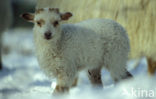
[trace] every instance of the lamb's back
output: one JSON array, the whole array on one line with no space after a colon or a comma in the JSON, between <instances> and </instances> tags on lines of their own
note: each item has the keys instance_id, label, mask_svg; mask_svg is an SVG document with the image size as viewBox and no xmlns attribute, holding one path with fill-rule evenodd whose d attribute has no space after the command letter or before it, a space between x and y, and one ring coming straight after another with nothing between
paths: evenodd
<instances>
[{"instance_id":1,"label":"lamb's back","mask_svg":"<svg viewBox=\"0 0 156 99\"><path fill-rule=\"evenodd\" d=\"M66 59L70 60L74 60L74 59L78 60L77 63L81 63L80 65L86 64L89 66L94 66L98 64L101 60L104 55L102 55L106 52L107 52L109 56L112 52L111 51L115 49L113 48L118 48L118 46L122 46L121 48L125 47L126 48L128 49L126 52L130 49L129 48L128 38L125 30L117 23L111 20L105 19L93 19L89 20L83 21L82 22L74 24L67 24L63 25L62 30L63 30L62 35L62 39L65 50L64 51L64 56L66 56ZM116 49L117 51L119 50L117 49Z\"/></svg>"}]
</instances>

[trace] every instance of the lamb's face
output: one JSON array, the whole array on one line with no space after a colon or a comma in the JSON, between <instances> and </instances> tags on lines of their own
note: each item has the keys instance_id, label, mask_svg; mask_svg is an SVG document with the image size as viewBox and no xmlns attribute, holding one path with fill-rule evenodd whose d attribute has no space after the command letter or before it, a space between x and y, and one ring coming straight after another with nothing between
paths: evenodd
<instances>
[{"instance_id":1,"label":"lamb's face","mask_svg":"<svg viewBox=\"0 0 156 99\"><path fill-rule=\"evenodd\" d=\"M60 31L60 22L63 20L67 20L73 15L69 12L63 13L63 14L59 12L59 9L55 8L43 8L45 9L40 9L36 10L34 14L26 13L22 15L22 17L30 22L33 22L34 24L34 29L35 29L39 31L39 33L38 35L42 36L44 39L49 40L55 37L55 35L57 35Z\"/></svg>"},{"instance_id":2,"label":"lamb's face","mask_svg":"<svg viewBox=\"0 0 156 99\"><path fill-rule=\"evenodd\" d=\"M43 9L39 9L41 10L37 10L35 14L34 21L35 29L39 30L41 32L39 32L40 34L38 35L44 36L42 37L48 40L52 39L55 35L55 34L59 32L59 23L61 20L61 18L58 12L56 11L58 10Z\"/></svg>"}]
</instances>

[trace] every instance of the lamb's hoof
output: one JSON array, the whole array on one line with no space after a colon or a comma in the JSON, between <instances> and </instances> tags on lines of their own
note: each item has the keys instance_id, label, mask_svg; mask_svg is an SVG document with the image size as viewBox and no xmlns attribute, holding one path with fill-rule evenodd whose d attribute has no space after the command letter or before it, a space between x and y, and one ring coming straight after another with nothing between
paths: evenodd
<instances>
[{"instance_id":1,"label":"lamb's hoof","mask_svg":"<svg viewBox=\"0 0 156 99\"><path fill-rule=\"evenodd\" d=\"M54 96L59 96L62 95L60 96L67 94L69 91L69 87L64 87L57 85L53 93Z\"/></svg>"}]
</instances>

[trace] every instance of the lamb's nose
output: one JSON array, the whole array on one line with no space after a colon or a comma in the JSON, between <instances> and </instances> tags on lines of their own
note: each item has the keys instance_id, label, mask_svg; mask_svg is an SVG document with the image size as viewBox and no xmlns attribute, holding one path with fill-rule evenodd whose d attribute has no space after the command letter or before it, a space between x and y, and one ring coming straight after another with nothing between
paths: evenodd
<instances>
[{"instance_id":1,"label":"lamb's nose","mask_svg":"<svg viewBox=\"0 0 156 99\"><path fill-rule=\"evenodd\" d=\"M45 39L49 40L50 39L51 39L52 34L49 30L48 32L45 32L44 36L45 34Z\"/></svg>"}]
</instances>

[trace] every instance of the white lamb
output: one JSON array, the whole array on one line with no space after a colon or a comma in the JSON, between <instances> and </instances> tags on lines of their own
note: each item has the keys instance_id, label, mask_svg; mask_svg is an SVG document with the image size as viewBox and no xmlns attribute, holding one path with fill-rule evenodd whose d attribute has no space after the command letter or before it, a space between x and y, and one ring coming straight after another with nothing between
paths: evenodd
<instances>
[{"instance_id":1,"label":"white lamb","mask_svg":"<svg viewBox=\"0 0 156 99\"><path fill-rule=\"evenodd\" d=\"M68 91L71 87L76 85L79 71L86 69L88 70L88 74L92 84L97 85L102 85L101 76L100 72L102 67L108 69L112 77L116 81L122 80L132 76L126 69L126 63L128 56L129 48L130 50L129 41L126 32L122 26L115 22L111 20L105 19L93 19L74 24L61 24L60 22L64 20L68 20L72 15L70 12L62 13L59 12L59 9L55 8L45 8L41 9L37 9L34 14L28 13L23 14L22 17L30 22L34 22L34 37L36 49L37 58L40 66L49 77L57 77L57 85L53 93L59 93Z\"/></svg>"}]
</instances>

